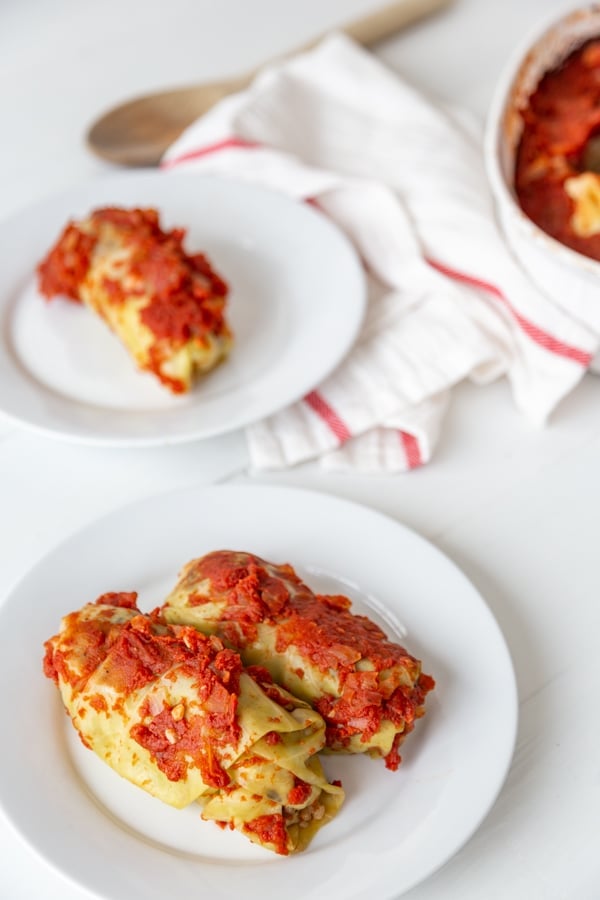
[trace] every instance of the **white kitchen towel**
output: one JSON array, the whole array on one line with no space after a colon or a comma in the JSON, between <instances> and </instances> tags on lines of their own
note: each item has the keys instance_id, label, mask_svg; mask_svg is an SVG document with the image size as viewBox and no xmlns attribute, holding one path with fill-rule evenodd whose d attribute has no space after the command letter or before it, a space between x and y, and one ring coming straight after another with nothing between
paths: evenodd
<instances>
[{"instance_id":1,"label":"white kitchen towel","mask_svg":"<svg viewBox=\"0 0 600 900\"><path fill-rule=\"evenodd\" d=\"M398 471L415 468L431 459L441 429L451 387L466 377L483 384L504 375L509 379L516 406L535 424L543 424L561 399L578 383L598 346L598 335L551 303L530 282L513 259L498 228L486 179L480 143L462 120L432 103L345 36L334 34L310 52L265 69L247 90L226 99L186 130L164 156L164 170L215 173L248 180L311 202L347 234L364 262L371 286L366 322L353 349L332 375L299 402L246 429L253 468L280 468L318 457L325 467L369 471Z\"/></svg>"}]
</instances>

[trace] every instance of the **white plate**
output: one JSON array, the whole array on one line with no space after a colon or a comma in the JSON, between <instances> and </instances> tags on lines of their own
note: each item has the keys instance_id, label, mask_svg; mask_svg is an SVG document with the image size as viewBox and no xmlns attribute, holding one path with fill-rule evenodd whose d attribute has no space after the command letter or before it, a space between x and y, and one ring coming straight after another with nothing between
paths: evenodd
<instances>
[{"instance_id":1,"label":"white plate","mask_svg":"<svg viewBox=\"0 0 600 900\"><path fill-rule=\"evenodd\" d=\"M0 804L20 833L38 853L70 879L110 900L188 896L201 899L284 897L288 900L351 900L396 898L447 861L472 834L492 805L507 772L515 738L517 708L514 675L504 639L485 603L459 570L435 548L393 520L349 502L316 493L266 486L219 486L166 494L132 505L97 521L54 550L25 577L0 609L2 721L9 724L0 745ZM149 609L162 602L181 565L190 558L216 548L245 549L277 562L291 561L310 584L323 592L347 592L358 611L366 612L424 661L424 670L435 676L438 685L427 701L427 713L405 744L402 766L393 774L381 762L361 757L325 758L327 773L343 780L348 799L337 818L319 833L309 849L297 857L280 858L200 819L196 807L175 811L122 780L77 740L54 687L41 673L42 642L57 631L61 616L108 590L139 590L142 608Z\"/></svg>"},{"instance_id":2,"label":"white plate","mask_svg":"<svg viewBox=\"0 0 600 900\"><path fill-rule=\"evenodd\" d=\"M50 435L79 442L125 446L179 443L226 432L260 419L304 395L331 372L353 343L362 321L366 301L365 279L358 259L347 239L319 212L272 191L221 178L150 171L121 174L91 182L44 201L0 225L2 276L0 283L0 412L27 426ZM138 372L119 340L86 308L58 299L47 304L37 292L35 270L70 218L86 216L93 208L109 205L137 205L158 207L164 227L187 227L186 248L206 252L231 287L228 316L237 341L227 361L198 382L186 397L173 397L151 374Z\"/></svg>"}]
</instances>

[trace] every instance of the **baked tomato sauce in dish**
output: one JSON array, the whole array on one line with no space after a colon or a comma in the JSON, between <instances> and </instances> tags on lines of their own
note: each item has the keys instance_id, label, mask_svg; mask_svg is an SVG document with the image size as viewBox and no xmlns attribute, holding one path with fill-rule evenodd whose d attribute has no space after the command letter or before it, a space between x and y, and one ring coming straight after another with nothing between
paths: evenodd
<instances>
[{"instance_id":1,"label":"baked tomato sauce in dish","mask_svg":"<svg viewBox=\"0 0 600 900\"><path fill-rule=\"evenodd\" d=\"M568 56L561 64L544 75L521 111L523 130L517 152L515 171L515 189L519 204L528 217L548 234L569 248L600 261L600 38L586 41Z\"/></svg>"},{"instance_id":2,"label":"baked tomato sauce in dish","mask_svg":"<svg viewBox=\"0 0 600 900\"><path fill-rule=\"evenodd\" d=\"M188 254L184 248L185 229L161 229L158 212L154 209L106 207L94 211L85 220L69 222L56 243L38 267L39 290L48 299L61 296L86 305L101 317L120 339L140 369L153 373L166 388L177 395L189 391L196 374L209 371L228 354L233 337L224 317L228 287L203 253Z\"/></svg>"}]
</instances>

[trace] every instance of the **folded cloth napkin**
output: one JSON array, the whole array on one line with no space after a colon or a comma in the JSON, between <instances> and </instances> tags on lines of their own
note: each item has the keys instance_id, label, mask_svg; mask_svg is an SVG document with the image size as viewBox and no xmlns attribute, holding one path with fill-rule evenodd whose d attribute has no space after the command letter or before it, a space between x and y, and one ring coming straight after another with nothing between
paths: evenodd
<instances>
[{"instance_id":1,"label":"folded cloth napkin","mask_svg":"<svg viewBox=\"0 0 600 900\"><path fill-rule=\"evenodd\" d=\"M256 469L285 467L316 457L328 468L374 471L400 471L414 468L430 460L441 430L451 387L466 377L482 384L506 375L517 407L535 424L544 423L559 401L577 384L597 348L598 337L580 321L573 320L534 287L512 257L496 224L479 142L462 120L434 105L346 37L334 34L312 51L264 70L247 91L227 98L184 132L163 158L163 169L221 174L258 183L313 203L339 226L353 242L369 274L370 294L367 314L360 338L336 371L299 402L246 429L251 460Z\"/></svg>"}]
</instances>

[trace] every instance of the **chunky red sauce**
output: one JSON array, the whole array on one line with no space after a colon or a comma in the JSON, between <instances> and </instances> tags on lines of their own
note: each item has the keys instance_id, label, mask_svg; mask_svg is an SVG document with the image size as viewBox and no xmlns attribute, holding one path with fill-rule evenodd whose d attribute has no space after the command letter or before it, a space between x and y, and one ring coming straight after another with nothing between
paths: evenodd
<instances>
[{"instance_id":1,"label":"chunky red sauce","mask_svg":"<svg viewBox=\"0 0 600 900\"><path fill-rule=\"evenodd\" d=\"M415 719L422 715L425 695L434 687L433 678L420 673L420 663L398 644L391 642L380 628L365 616L351 614L349 598L337 595L315 595L299 578L290 565L274 566L249 554L220 550L194 562L187 571L182 586L191 588L207 578L211 586L206 593L190 595L190 605L199 605L207 601L223 603L219 619L224 623L220 630L225 639L241 650L257 638L257 623L266 622L276 630L276 650L281 653L292 646L316 668L323 673L334 672L338 675L339 696L324 695L313 703L327 722L327 742L330 747L343 747L354 734L367 743L377 732L385 718L406 734L412 729ZM386 762L391 769L397 767L397 746ZM356 665L362 660L368 661L369 669L363 670Z\"/></svg>"},{"instance_id":2,"label":"chunky red sauce","mask_svg":"<svg viewBox=\"0 0 600 900\"><path fill-rule=\"evenodd\" d=\"M518 199L523 210L540 228L565 245L587 256L600 260L600 233L583 237L574 232L572 220L576 205L565 189L565 180L586 170L584 153L588 140L600 131L600 41L594 40L588 42L575 51L557 68L545 74L522 112L524 127L516 158L515 186Z\"/></svg>"},{"instance_id":3,"label":"chunky red sauce","mask_svg":"<svg viewBox=\"0 0 600 900\"><path fill-rule=\"evenodd\" d=\"M83 223L70 222L46 258L38 267L40 292L49 298L62 294L76 301L81 301L81 287L98 261L93 252L108 235L112 246L117 241L119 249L129 250L118 278L103 277L102 286L110 303L121 304L142 293L150 298L140 311L140 319L153 334L158 342L166 340L178 347L192 339L201 340L209 334L219 335L227 331L224 316L224 301L229 288L203 254L188 254L182 246L186 231L180 228L164 231L160 228L158 212L153 209L133 209L105 208L94 211ZM164 361L157 345L153 350L158 362ZM172 389L177 391L177 384L171 384Z\"/></svg>"},{"instance_id":4,"label":"chunky red sauce","mask_svg":"<svg viewBox=\"0 0 600 900\"><path fill-rule=\"evenodd\" d=\"M105 698L100 694L94 694L89 699L89 705L98 712L103 712L108 714L109 710L107 702ZM81 712L82 718L84 717L86 711L84 707Z\"/></svg>"},{"instance_id":5,"label":"chunky red sauce","mask_svg":"<svg viewBox=\"0 0 600 900\"><path fill-rule=\"evenodd\" d=\"M306 803L311 795L312 790L311 785L295 777L295 783L293 788L288 793L286 805L293 806L301 806Z\"/></svg>"},{"instance_id":6,"label":"chunky red sauce","mask_svg":"<svg viewBox=\"0 0 600 900\"><path fill-rule=\"evenodd\" d=\"M190 765L199 768L205 784L218 788L226 787L230 781L229 776L220 763L219 747L238 744L240 733L235 716L236 700L229 694L212 689L210 701L217 707L206 716L197 715L175 720L172 708L165 706L159 714L152 716L149 704L141 709L142 715L152 719L148 724L135 724L130 731L131 736L143 747L150 751L158 766L172 782L185 779Z\"/></svg>"},{"instance_id":7,"label":"chunky red sauce","mask_svg":"<svg viewBox=\"0 0 600 900\"><path fill-rule=\"evenodd\" d=\"M264 815L244 824L243 830L249 834L255 834L263 845L267 844L273 847L276 852L282 855L288 855L289 851L288 846L288 838L283 815L279 814L273 814L271 815Z\"/></svg>"},{"instance_id":8,"label":"chunky red sauce","mask_svg":"<svg viewBox=\"0 0 600 900\"><path fill-rule=\"evenodd\" d=\"M61 294L79 303L79 286L87 274L96 240L93 236L84 233L73 223L69 223L63 232L58 243L54 246L45 259L38 267L39 284L41 292L48 298Z\"/></svg>"}]
</instances>

